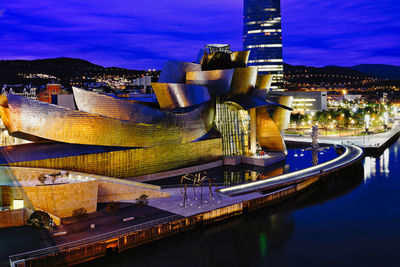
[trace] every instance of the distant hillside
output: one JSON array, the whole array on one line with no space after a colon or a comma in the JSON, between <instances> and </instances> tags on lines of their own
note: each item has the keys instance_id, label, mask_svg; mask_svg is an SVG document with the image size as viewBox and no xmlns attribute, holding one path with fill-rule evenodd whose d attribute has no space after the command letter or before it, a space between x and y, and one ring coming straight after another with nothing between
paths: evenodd
<instances>
[{"instance_id":1,"label":"distant hillside","mask_svg":"<svg viewBox=\"0 0 400 267\"><path fill-rule=\"evenodd\" d=\"M35 74L40 73L54 76L64 81L67 81L74 78L84 76L91 76L107 74L110 75L121 75L138 76L144 73L146 71L124 69L115 67L105 68L82 59L68 58L63 57L59 58L34 60L0 60L0 82L11 83L21 82L21 76L17 74Z\"/></svg>"},{"instance_id":2,"label":"distant hillside","mask_svg":"<svg viewBox=\"0 0 400 267\"><path fill-rule=\"evenodd\" d=\"M298 65L298 66L288 64L284 64L284 68L285 74L287 74L306 73L306 72L313 75L328 75L333 77L333 75L337 75L345 77L345 76L350 77L356 77L359 79L364 79L370 77L376 77L373 75L367 74L356 70L345 67L335 66L315 67L311 67L302 65Z\"/></svg>"},{"instance_id":3,"label":"distant hillside","mask_svg":"<svg viewBox=\"0 0 400 267\"><path fill-rule=\"evenodd\" d=\"M360 65L357 65L349 68L355 70L356 70L369 75L375 76L381 79L400 80L400 66L391 65L377 64L364 64Z\"/></svg>"}]
</instances>

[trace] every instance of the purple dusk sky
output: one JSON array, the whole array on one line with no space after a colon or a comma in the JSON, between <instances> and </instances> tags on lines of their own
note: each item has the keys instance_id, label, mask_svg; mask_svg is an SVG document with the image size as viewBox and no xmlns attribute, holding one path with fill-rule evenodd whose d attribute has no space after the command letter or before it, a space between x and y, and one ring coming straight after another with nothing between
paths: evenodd
<instances>
[{"instance_id":1,"label":"purple dusk sky","mask_svg":"<svg viewBox=\"0 0 400 267\"><path fill-rule=\"evenodd\" d=\"M147 0L143 1L121 0L106 1L92 0L34 0L17 0L11 1L1 0L0 5L0 59L34 59L66 56L85 59L104 66L116 66L137 69L160 68L166 60L178 60L193 61L199 49L207 43L230 43L234 50L242 50L242 28L243 0L203 0L199 1L177 0ZM400 6L397 0L328 0L282 0L282 12L284 52L284 62L292 64L302 64L314 66L335 65L347 66L365 63L376 63L400 65Z\"/></svg>"}]
</instances>

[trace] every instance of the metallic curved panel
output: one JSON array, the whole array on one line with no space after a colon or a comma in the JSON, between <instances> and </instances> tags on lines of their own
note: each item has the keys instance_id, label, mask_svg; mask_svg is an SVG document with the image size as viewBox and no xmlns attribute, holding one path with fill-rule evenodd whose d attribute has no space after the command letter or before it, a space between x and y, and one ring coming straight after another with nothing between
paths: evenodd
<instances>
[{"instance_id":1,"label":"metallic curved panel","mask_svg":"<svg viewBox=\"0 0 400 267\"><path fill-rule=\"evenodd\" d=\"M170 109L187 107L200 104L210 100L210 95L207 88L202 86L172 83L152 83L152 86L158 100L161 109Z\"/></svg>"},{"instance_id":2,"label":"metallic curved panel","mask_svg":"<svg viewBox=\"0 0 400 267\"><path fill-rule=\"evenodd\" d=\"M291 111L292 109L291 108L278 103L273 102L268 100L263 100L259 98L253 96L245 95L237 95L228 99L226 102L234 102L241 106L244 110L248 110L254 108L266 106L279 107L286 109Z\"/></svg>"},{"instance_id":3,"label":"metallic curved panel","mask_svg":"<svg viewBox=\"0 0 400 267\"><path fill-rule=\"evenodd\" d=\"M266 108L262 107L263 108L257 108L256 111L257 124L256 128L257 136L258 141L261 147L266 149L269 151L278 151L282 152L287 153L286 146L278 128L274 121L271 119Z\"/></svg>"},{"instance_id":4,"label":"metallic curved panel","mask_svg":"<svg viewBox=\"0 0 400 267\"><path fill-rule=\"evenodd\" d=\"M205 49L200 49L195 61L196 64L201 64L201 65L206 63L208 53L207 52Z\"/></svg>"},{"instance_id":5,"label":"metallic curved panel","mask_svg":"<svg viewBox=\"0 0 400 267\"><path fill-rule=\"evenodd\" d=\"M8 106L9 118L13 123L14 128L6 128L11 135L26 134L49 140L61 142L81 144L128 147L150 147L158 145L179 144L193 141L201 137L213 128L214 124L215 108L215 104L211 102L205 103L196 109L187 113L169 117L167 116L163 119L153 124L139 123L124 120L120 120L109 118L80 111L72 110L23 97L8 94Z\"/></svg>"},{"instance_id":6,"label":"metallic curved panel","mask_svg":"<svg viewBox=\"0 0 400 267\"><path fill-rule=\"evenodd\" d=\"M229 53L223 52L213 52L215 53L208 54L205 62L203 62L203 70L212 70L227 69L231 69L235 67L232 61L231 62L231 57Z\"/></svg>"},{"instance_id":7,"label":"metallic curved panel","mask_svg":"<svg viewBox=\"0 0 400 267\"><path fill-rule=\"evenodd\" d=\"M236 68L233 76L230 91L230 95L246 94L250 94L252 90L255 86L257 78L257 67L247 67L245 68Z\"/></svg>"},{"instance_id":8,"label":"metallic curved panel","mask_svg":"<svg viewBox=\"0 0 400 267\"><path fill-rule=\"evenodd\" d=\"M284 132L284 130L288 128L290 121L290 111L286 109L282 109L281 108L277 109L274 109L269 111L272 119L276 124L282 135ZM293 96L281 96L273 100L282 105L283 105L287 107L291 107L292 105L293 100Z\"/></svg>"},{"instance_id":9,"label":"metallic curved panel","mask_svg":"<svg viewBox=\"0 0 400 267\"><path fill-rule=\"evenodd\" d=\"M193 71L201 71L202 69L202 65L193 63L178 61L169 61L164 64L158 82L161 83L185 83L186 81L186 72Z\"/></svg>"},{"instance_id":10,"label":"metallic curved panel","mask_svg":"<svg viewBox=\"0 0 400 267\"><path fill-rule=\"evenodd\" d=\"M236 67L247 67L249 57L250 53L250 51L235 51L237 52L232 52L230 56L231 58L231 60L235 66Z\"/></svg>"},{"instance_id":11,"label":"metallic curved panel","mask_svg":"<svg viewBox=\"0 0 400 267\"><path fill-rule=\"evenodd\" d=\"M254 86L258 89L266 89L268 92L272 81L274 75L258 75L257 77L256 86Z\"/></svg>"},{"instance_id":12,"label":"metallic curved panel","mask_svg":"<svg viewBox=\"0 0 400 267\"><path fill-rule=\"evenodd\" d=\"M85 112L121 120L128 120L140 123L153 123L160 120L165 117L166 113L162 111L131 101L120 99L90 91L74 87L72 87L76 104L79 110Z\"/></svg>"},{"instance_id":13,"label":"metallic curved panel","mask_svg":"<svg viewBox=\"0 0 400 267\"><path fill-rule=\"evenodd\" d=\"M214 96L227 95L229 91L231 85L234 69L225 69L223 70L214 70L206 71L186 72L186 83L195 85L206 86L210 90L210 94Z\"/></svg>"}]
</instances>

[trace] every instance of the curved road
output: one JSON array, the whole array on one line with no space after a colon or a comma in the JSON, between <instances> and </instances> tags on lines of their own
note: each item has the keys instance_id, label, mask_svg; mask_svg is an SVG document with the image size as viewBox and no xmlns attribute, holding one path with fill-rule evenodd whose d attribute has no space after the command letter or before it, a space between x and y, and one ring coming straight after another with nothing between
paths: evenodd
<instances>
[{"instance_id":1,"label":"curved road","mask_svg":"<svg viewBox=\"0 0 400 267\"><path fill-rule=\"evenodd\" d=\"M256 191L262 191L289 185L297 183L308 179L316 175L323 173L329 172L346 166L362 158L363 154L363 150L357 146L351 145L342 146L345 150L343 154L338 157L334 159L318 165L298 171L285 174L272 178L265 180L261 180L244 184L229 187L218 190L219 192L228 196L232 196L244 194L249 193Z\"/></svg>"}]
</instances>

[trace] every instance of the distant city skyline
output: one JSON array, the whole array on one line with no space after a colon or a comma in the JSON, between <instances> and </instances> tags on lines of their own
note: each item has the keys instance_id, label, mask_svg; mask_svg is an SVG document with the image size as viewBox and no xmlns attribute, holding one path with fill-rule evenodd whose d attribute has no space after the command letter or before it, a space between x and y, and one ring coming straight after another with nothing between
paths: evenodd
<instances>
[{"instance_id":1,"label":"distant city skyline","mask_svg":"<svg viewBox=\"0 0 400 267\"><path fill-rule=\"evenodd\" d=\"M166 60L195 60L196 51L208 43L230 43L233 50L242 50L243 10L243 0L225 0L215 1L207 0L192 2L180 0L173 0L166 2L162 0L150 0L143 2L120 0L105 3L92 0L83 1L69 0L56 3L48 0L3 2L0 5L0 59L35 59L59 57L68 57L81 58L108 67L115 66L133 69L160 69ZM380 0L318 1L282 0L283 61L290 64L315 66L336 65L347 66L366 63L400 65L400 25L397 19L400 9L395 0Z\"/></svg>"}]
</instances>

